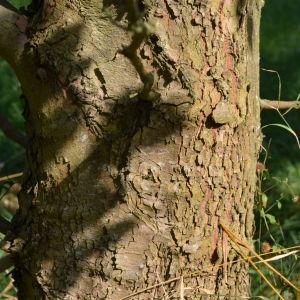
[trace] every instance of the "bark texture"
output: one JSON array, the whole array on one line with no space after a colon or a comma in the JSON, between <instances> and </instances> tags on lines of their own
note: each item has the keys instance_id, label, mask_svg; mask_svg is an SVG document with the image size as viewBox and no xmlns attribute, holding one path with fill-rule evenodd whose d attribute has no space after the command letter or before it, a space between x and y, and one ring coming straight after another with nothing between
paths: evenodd
<instances>
[{"instance_id":1,"label":"bark texture","mask_svg":"<svg viewBox=\"0 0 300 300\"><path fill-rule=\"evenodd\" d=\"M29 140L27 169L20 200L20 210L14 221L14 227L7 239L11 241L10 251L19 253L15 276L20 299L105 299L118 300L134 291L165 280L199 270L204 270L199 276L185 279L186 299L212 299L247 296L249 292L248 266L243 261L221 268L215 265L239 258L227 236L221 230L218 222L223 221L243 239L251 242L253 230L253 200L256 182L255 169L260 142L258 86L260 1L234 0L199 1L195 0L146 0L142 1L94 0L49 0L32 7L26 29L27 40L17 72L28 102L26 113ZM179 295L177 283L138 295L133 299L168 299L178 299Z\"/></svg>"}]
</instances>

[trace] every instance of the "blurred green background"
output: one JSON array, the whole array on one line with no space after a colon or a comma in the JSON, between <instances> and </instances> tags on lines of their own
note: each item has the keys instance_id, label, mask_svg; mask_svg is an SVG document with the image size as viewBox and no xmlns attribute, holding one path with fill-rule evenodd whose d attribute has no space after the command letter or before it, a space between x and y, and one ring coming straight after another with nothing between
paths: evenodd
<instances>
[{"instance_id":1,"label":"blurred green background","mask_svg":"<svg viewBox=\"0 0 300 300\"><path fill-rule=\"evenodd\" d=\"M265 163L267 169L259 173L258 188L256 203L256 250L263 253L263 245L270 245L272 250L282 247L288 247L300 244L300 186L299 182L300 176L300 150L294 134L300 137L300 110L293 110L287 113L270 110L263 110L261 116L262 126L270 124L288 124L293 133L276 126L263 127L264 139L263 143L264 149L261 153L260 161ZM261 27L261 69L277 71L280 77L280 82L276 73L261 70L260 77L261 98L270 99L296 100L300 94L300 0L266 0L263 11ZM280 272L299 286L300 282L300 273L299 254L272 263ZM252 289L253 295L266 297L266 299L278 299L261 278L255 271L251 271L252 275ZM300 295L286 286L284 282L266 268L262 268L265 274L282 294L285 299L300 299Z\"/></svg>"},{"instance_id":2,"label":"blurred green background","mask_svg":"<svg viewBox=\"0 0 300 300\"><path fill-rule=\"evenodd\" d=\"M263 252L263 248L275 250L281 247L288 247L300 244L300 151L294 134L300 137L300 111L280 112L268 110L262 112L262 126L270 124L283 124L290 127L293 133L277 126L270 126L263 128L264 140L260 160L266 169L259 171L255 213L256 217L255 245L258 252ZM262 18L261 31L261 68L277 71L280 77L280 83L276 73L261 70L261 98L290 100L297 99L300 92L300 5L299 0L266 0ZM22 115L23 103L20 97L21 91L18 81L13 72L5 62L0 60L0 111L8 117L18 130L25 130ZM24 163L24 151L21 147L7 139L0 130L0 176L18 172L22 170ZM300 285L299 264L297 254L275 262L275 266L287 277ZM257 273L252 270L252 294L266 299L277 299ZM293 291L286 286L282 280L263 267L263 271L271 280L275 287L283 293L285 299L299 299ZM13 182L0 183L1 199ZM1 275L0 280L0 293L9 282L9 277ZM28 5L31 0L11 0L13 4L18 7ZM9 212L0 206L1 213L9 217Z\"/></svg>"}]
</instances>

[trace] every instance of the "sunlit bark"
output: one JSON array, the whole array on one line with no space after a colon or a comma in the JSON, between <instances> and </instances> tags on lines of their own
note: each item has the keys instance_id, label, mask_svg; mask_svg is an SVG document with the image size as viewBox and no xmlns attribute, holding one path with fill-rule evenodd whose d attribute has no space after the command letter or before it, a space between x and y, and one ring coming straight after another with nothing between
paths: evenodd
<instances>
[{"instance_id":1,"label":"sunlit bark","mask_svg":"<svg viewBox=\"0 0 300 300\"><path fill-rule=\"evenodd\" d=\"M239 257L227 236L219 226L220 221L227 224L240 238L251 243L253 228L253 200L255 188L255 169L260 140L258 77L259 63L259 28L260 6L258 1L163 1L157 0L131 1L49 0L34 14L30 16L26 31L28 40L22 54L22 71L18 73L27 102L26 118L29 141L26 173L20 198L20 210L14 220L12 233L6 238L12 242L11 251L18 254L18 262L14 274L21 299L119 299L155 283L202 270L198 276L184 278L187 299L217 299L204 294L238 297L247 296L249 291L248 265L244 262L229 263ZM163 299L172 291L174 300L179 298L177 283L173 283L138 295L133 299Z\"/></svg>"}]
</instances>

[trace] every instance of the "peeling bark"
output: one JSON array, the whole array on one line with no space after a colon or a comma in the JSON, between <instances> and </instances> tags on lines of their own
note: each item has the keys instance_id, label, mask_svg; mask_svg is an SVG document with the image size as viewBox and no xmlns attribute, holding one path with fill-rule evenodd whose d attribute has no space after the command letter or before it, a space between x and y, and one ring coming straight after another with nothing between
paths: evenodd
<instances>
[{"instance_id":1,"label":"peeling bark","mask_svg":"<svg viewBox=\"0 0 300 300\"><path fill-rule=\"evenodd\" d=\"M7 240L11 242L11 252L18 252L18 259L14 274L21 299L120 299L138 289L201 269L204 274L184 280L184 285L192 287L186 299L216 299L216 296L203 296L204 291L209 291L221 298L247 296L249 292L248 264L244 262L229 263L239 256L219 226L220 219L243 239L251 242L253 230L253 200L256 180L255 169L260 142L258 74L259 66L259 31L260 1L191 1L151 0L139 1L95 0L59 1L49 0L30 17L27 29L28 40L23 51L22 71L17 72L28 102L26 116L29 140L28 153L28 166L20 198L20 209ZM133 299L163 299L174 288L173 300L180 296L175 283L139 294ZM216 264L228 262L227 267L219 268Z\"/></svg>"}]
</instances>

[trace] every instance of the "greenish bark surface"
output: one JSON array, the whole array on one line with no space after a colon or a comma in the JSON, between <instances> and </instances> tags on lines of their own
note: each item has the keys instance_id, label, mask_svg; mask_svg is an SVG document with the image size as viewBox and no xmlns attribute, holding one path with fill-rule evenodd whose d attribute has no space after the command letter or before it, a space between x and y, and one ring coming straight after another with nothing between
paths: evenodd
<instances>
[{"instance_id":1,"label":"greenish bark surface","mask_svg":"<svg viewBox=\"0 0 300 300\"><path fill-rule=\"evenodd\" d=\"M246 262L229 263L239 257L227 235L220 229L220 222L225 223L243 239L251 243L253 228L253 201L256 181L255 170L260 141L259 104L258 93L260 1L177 1L165 0L125 1L49 0L39 7L32 7L26 28L26 42L16 70L28 103L26 111L27 129L30 141L27 153L27 168L20 199L20 210L14 219L13 228L7 238L11 243L10 251L17 253L18 259L14 273L20 299L105 299L118 300L136 291L169 279L202 270L198 276L183 278L186 299L210 299L248 296L249 290L248 266ZM180 286L176 281L171 284L141 293L131 299L180 299Z\"/></svg>"}]
</instances>

